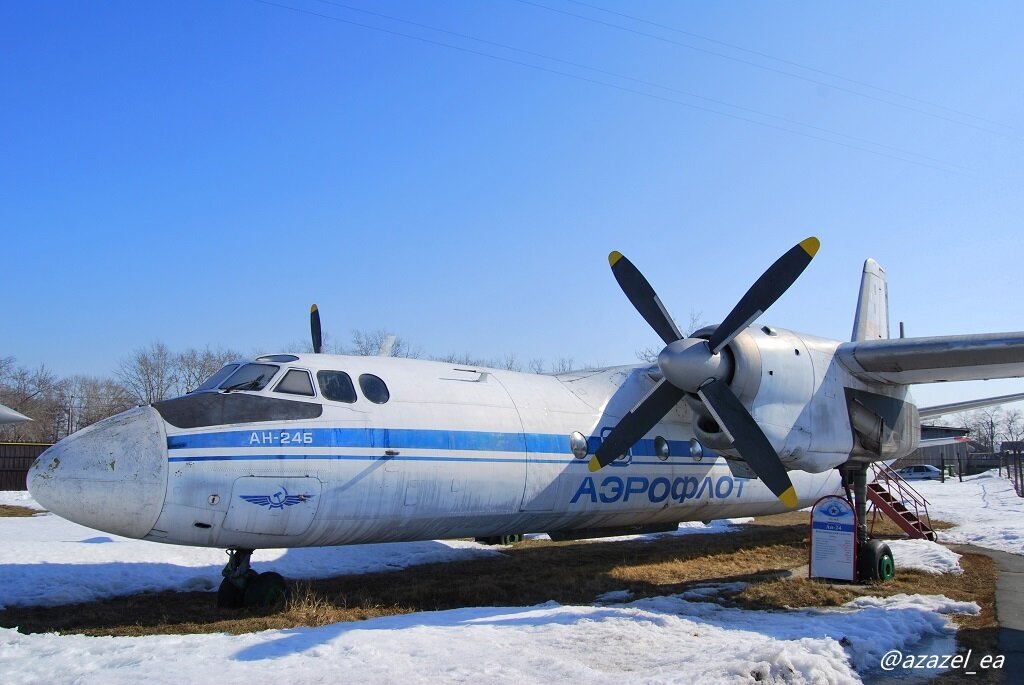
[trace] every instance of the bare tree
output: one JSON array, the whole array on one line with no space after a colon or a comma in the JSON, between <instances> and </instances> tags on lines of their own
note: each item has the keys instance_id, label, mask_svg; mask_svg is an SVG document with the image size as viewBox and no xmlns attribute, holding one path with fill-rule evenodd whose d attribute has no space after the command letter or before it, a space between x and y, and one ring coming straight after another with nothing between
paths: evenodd
<instances>
[{"instance_id":1,"label":"bare tree","mask_svg":"<svg viewBox=\"0 0 1024 685\"><path fill-rule=\"evenodd\" d=\"M0 358L0 384L5 384L9 376L13 371L15 367L15 358L11 356Z\"/></svg>"},{"instance_id":2,"label":"bare tree","mask_svg":"<svg viewBox=\"0 0 1024 685\"><path fill-rule=\"evenodd\" d=\"M392 357L418 358L422 355L419 349L414 349L406 339L393 335L382 329L367 331L352 330L352 343L353 347L348 353L361 356L377 356L382 350Z\"/></svg>"},{"instance_id":3,"label":"bare tree","mask_svg":"<svg viewBox=\"0 0 1024 685\"><path fill-rule=\"evenodd\" d=\"M1004 413L1000 434L1002 441L1007 442L1021 442L1024 438L1024 414L1018 409L1013 409Z\"/></svg>"},{"instance_id":4,"label":"bare tree","mask_svg":"<svg viewBox=\"0 0 1024 685\"><path fill-rule=\"evenodd\" d=\"M59 379L43 366L33 370L15 366L14 358L4 358L0 386L0 403L5 405L31 418L33 422L27 422L0 426L0 439L7 441L28 442L52 442L62 437L62 419L60 384Z\"/></svg>"},{"instance_id":5,"label":"bare tree","mask_svg":"<svg viewBox=\"0 0 1024 685\"><path fill-rule=\"evenodd\" d=\"M486 360L475 356L468 352L459 354L453 353L449 353L440 357L433 358L434 360L446 363L470 367L488 367L493 366Z\"/></svg>"},{"instance_id":6,"label":"bare tree","mask_svg":"<svg viewBox=\"0 0 1024 685\"><path fill-rule=\"evenodd\" d=\"M78 375L64 379L61 383L62 409L65 419L65 434L70 434L103 419L129 409L137 404L137 400L123 385L112 379Z\"/></svg>"},{"instance_id":7,"label":"bare tree","mask_svg":"<svg viewBox=\"0 0 1024 685\"><path fill-rule=\"evenodd\" d=\"M569 357L560 357L557 362L552 365L552 373L558 374L559 373L565 373L574 369L573 362L573 358Z\"/></svg>"},{"instance_id":8,"label":"bare tree","mask_svg":"<svg viewBox=\"0 0 1024 685\"><path fill-rule=\"evenodd\" d=\"M136 349L127 359L122 359L116 374L124 386L140 404L148 404L168 398L177 381L174 356L162 342L153 342L148 347Z\"/></svg>"},{"instance_id":9,"label":"bare tree","mask_svg":"<svg viewBox=\"0 0 1024 685\"><path fill-rule=\"evenodd\" d=\"M994 452L998 438L1002 433L1004 421L1004 413L1000 406L988 407L965 413L956 414L957 421L966 429L973 440L981 444L989 452Z\"/></svg>"},{"instance_id":10,"label":"bare tree","mask_svg":"<svg viewBox=\"0 0 1024 685\"><path fill-rule=\"evenodd\" d=\"M468 352L458 354L452 353L439 357L434 357L434 361L440 361L446 363L470 367L482 367L515 371L521 371L522 367L518 360L518 357L513 353L506 354L502 357L497 357L489 359L478 357Z\"/></svg>"}]
</instances>

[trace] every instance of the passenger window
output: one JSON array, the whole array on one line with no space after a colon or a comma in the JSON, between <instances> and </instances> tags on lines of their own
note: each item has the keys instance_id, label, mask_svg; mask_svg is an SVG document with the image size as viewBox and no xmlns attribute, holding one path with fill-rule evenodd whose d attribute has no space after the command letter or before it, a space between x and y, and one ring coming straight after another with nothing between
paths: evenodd
<instances>
[{"instance_id":1,"label":"passenger window","mask_svg":"<svg viewBox=\"0 0 1024 685\"><path fill-rule=\"evenodd\" d=\"M347 373L339 371L318 371L317 378L320 387L321 393L325 398L333 401L349 403L355 403L357 396L351 378Z\"/></svg>"},{"instance_id":2,"label":"passenger window","mask_svg":"<svg viewBox=\"0 0 1024 685\"><path fill-rule=\"evenodd\" d=\"M298 369L290 369L274 390L279 393L284 393L307 396L314 396L314 392L310 376L307 371Z\"/></svg>"},{"instance_id":3,"label":"passenger window","mask_svg":"<svg viewBox=\"0 0 1024 685\"><path fill-rule=\"evenodd\" d=\"M360 387L365 397L372 402L379 404L384 404L389 400L390 396L389 390L383 380L376 376L371 374L362 374L359 378Z\"/></svg>"}]
</instances>

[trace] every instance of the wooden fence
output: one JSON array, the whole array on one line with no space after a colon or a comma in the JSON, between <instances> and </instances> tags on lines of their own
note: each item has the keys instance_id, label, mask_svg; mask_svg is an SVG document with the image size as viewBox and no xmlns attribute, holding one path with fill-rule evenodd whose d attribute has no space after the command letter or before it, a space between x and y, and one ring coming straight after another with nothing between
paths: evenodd
<instances>
[{"instance_id":1,"label":"wooden fence","mask_svg":"<svg viewBox=\"0 0 1024 685\"><path fill-rule=\"evenodd\" d=\"M1006 454L1004 457L1004 463L1009 479L1013 482L1015 490L1018 496L1024 497L1024 456L1017 454Z\"/></svg>"},{"instance_id":2,"label":"wooden fence","mask_svg":"<svg viewBox=\"0 0 1024 685\"><path fill-rule=\"evenodd\" d=\"M26 478L28 470L36 458L51 445L39 443L0 443L0 491L11 491L26 490Z\"/></svg>"}]
</instances>

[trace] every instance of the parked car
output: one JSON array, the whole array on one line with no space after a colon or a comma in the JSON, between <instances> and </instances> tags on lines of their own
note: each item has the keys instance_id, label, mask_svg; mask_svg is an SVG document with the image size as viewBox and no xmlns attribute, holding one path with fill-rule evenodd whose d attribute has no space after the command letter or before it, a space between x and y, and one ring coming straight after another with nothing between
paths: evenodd
<instances>
[{"instance_id":1,"label":"parked car","mask_svg":"<svg viewBox=\"0 0 1024 685\"><path fill-rule=\"evenodd\" d=\"M897 470L897 473L905 480L924 480L928 479L941 480L942 476L941 470L937 467L932 465L913 465Z\"/></svg>"}]
</instances>

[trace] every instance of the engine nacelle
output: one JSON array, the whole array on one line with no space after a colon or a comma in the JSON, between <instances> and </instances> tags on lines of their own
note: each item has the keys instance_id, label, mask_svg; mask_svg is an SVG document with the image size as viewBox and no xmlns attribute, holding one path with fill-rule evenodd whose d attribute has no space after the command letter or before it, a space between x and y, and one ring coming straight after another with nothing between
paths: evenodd
<instances>
[{"instance_id":1,"label":"engine nacelle","mask_svg":"<svg viewBox=\"0 0 1024 685\"><path fill-rule=\"evenodd\" d=\"M847 461L855 447L854 433L851 428L845 391L847 383L853 380L833 359L838 342L794 333L790 331L763 326L748 328L733 340L724 353L732 356L734 370L728 384L760 426L787 468L820 473ZM697 398L690 398L690 407L695 410L694 433L701 443L727 456L738 457L728 438Z\"/></svg>"}]
</instances>

